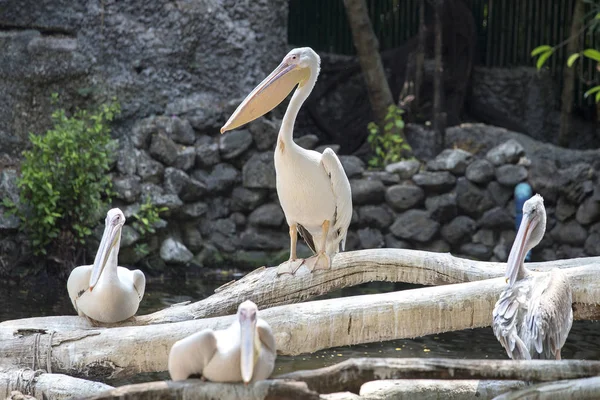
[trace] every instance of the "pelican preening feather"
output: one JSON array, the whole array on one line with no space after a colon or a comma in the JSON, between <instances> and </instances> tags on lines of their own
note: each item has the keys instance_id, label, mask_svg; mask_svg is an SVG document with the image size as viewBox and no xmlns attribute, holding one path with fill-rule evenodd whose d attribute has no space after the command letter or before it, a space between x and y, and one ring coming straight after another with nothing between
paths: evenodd
<instances>
[{"instance_id":1,"label":"pelican preening feather","mask_svg":"<svg viewBox=\"0 0 600 400\"><path fill-rule=\"evenodd\" d=\"M216 382L241 382L248 383L266 379L270 376L274 368L276 355L275 339L267 322L257 316L258 308L252 301L245 301L239 305L235 321L227 329L216 331L208 329L198 332L176 342L171 349L168 361L168 369L172 380L183 380L194 374L201 374L206 379Z\"/></svg>"},{"instance_id":2,"label":"pelican preening feather","mask_svg":"<svg viewBox=\"0 0 600 400\"><path fill-rule=\"evenodd\" d=\"M121 209L115 208L108 211L105 223L105 229L93 265L79 266L72 271L67 282L68 293L73 305L80 316L84 316L96 321L104 323L113 323L125 320L133 316L137 311L145 290L145 275L139 270L130 270L126 268L117 266L122 227L126 221Z\"/></svg>"},{"instance_id":3,"label":"pelican preening feather","mask_svg":"<svg viewBox=\"0 0 600 400\"><path fill-rule=\"evenodd\" d=\"M274 156L276 175L276 184L278 196L289 226L290 244L290 259L279 266L278 273L294 273L305 262L310 270L319 269L329 269L333 254L344 250L347 232L352 216L352 202L350 184L341 163L333 150L327 148L322 154L312 150L307 150L297 145L293 140L293 131L294 123L300 108L313 89L319 73L320 65L320 57L310 48L299 48L291 51L285 56L281 64L246 97L221 129L222 133L239 127L267 113L284 100L292 89L297 85L281 124ZM296 253L297 233L300 233L316 255L306 260L298 259Z\"/></svg>"},{"instance_id":4,"label":"pelican preening feather","mask_svg":"<svg viewBox=\"0 0 600 400\"><path fill-rule=\"evenodd\" d=\"M527 253L541 241L546 227L546 215L542 196L536 195L523 204L523 217L508 259L505 276L508 286L502 293L493 310L493 328L495 335L506 350L509 357L513 359L561 359L561 351L572 325L573 318L572 303L572 291L567 277L560 269L554 269L548 272L536 272L528 270L524 265L524 260Z\"/></svg>"}]
</instances>

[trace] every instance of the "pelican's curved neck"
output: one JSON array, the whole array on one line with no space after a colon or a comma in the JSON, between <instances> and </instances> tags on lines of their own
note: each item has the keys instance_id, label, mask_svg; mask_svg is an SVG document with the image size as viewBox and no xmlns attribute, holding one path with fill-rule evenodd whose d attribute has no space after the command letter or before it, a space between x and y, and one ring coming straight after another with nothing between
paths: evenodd
<instances>
[{"instance_id":1,"label":"pelican's curved neck","mask_svg":"<svg viewBox=\"0 0 600 400\"><path fill-rule=\"evenodd\" d=\"M294 92L282 121L282 122L278 137L278 142L280 141L287 145L293 144L293 130L296 118L301 107L312 91L316 83L319 72L319 65L312 65L310 68L310 75L305 84L301 87L299 86Z\"/></svg>"}]
</instances>

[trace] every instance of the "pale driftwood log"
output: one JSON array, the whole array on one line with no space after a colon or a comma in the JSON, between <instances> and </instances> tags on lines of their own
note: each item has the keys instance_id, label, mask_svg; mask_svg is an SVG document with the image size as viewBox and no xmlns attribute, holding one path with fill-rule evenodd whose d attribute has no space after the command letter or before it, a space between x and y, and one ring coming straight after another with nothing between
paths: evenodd
<instances>
[{"instance_id":1,"label":"pale driftwood log","mask_svg":"<svg viewBox=\"0 0 600 400\"><path fill-rule=\"evenodd\" d=\"M523 400L527 399L546 400L595 400L600 399L600 376L588 378L568 380L546 383L542 383L530 386L526 388L513 391L502 394L494 398L494 400Z\"/></svg>"},{"instance_id":2,"label":"pale driftwood log","mask_svg":"<svg viewBox=\"0 0 600 400\"><path fill-rule=\"evenodd\" d=\"M467 380L471 379L500 380L550 381L590 377L600 374L600 361L562 360L563 361L547 360L479 360L420 358L355 358L331 366L313 370L298 371L277 376L278 379L288 379L305 382L311 390L321 393L347 392L360 393L361 386L367 382L378 380L403 379L453 379Z\"/></svg>"},{"instance_id":3,"label":"pale driftwood log","mask_svg":"<svg viewBox=\"0 0 600 400\"><path fill-rule=\"evenodd\" d=\"M361 386L359 400L383 400L387 399L400 400L437 400L441 399L464 400L486 400L508 391L521 388L525 386L525 382L508 380L504 381L491 380L436 380L417 379L413 380L384 380L367 382Z\"/></svg>"},{"instance_id":4,"label":"pale driftwood log","mask_svg":"<svg viewBox=\"0 0 600 400\"><path fill-rule=\"evenodd\" d=\"M506 286L503 277L483 281L424 288L395 292L307 302L300 305L286 305L263 310L259 313L270 325L274 333L279 354L294 355L313 352L326 348L404 338L410 338L450 331L489 326L494 305L500 293ZM169 351L174 342L205 328L222 329L230 325L235 316L228 316L166 324L129 327L105 328L64 332L20 332L5 328L0 329L0 364L20 368L24 367L45 368L48 364L53 371L86 378L103 379L124 377L144 372L166 371ZM600 298L600 277L596 266L568 268L565 273L571 278L576 306L574 317L589 316L589 309L583 306L595 306Z\"/></svg>"},{"instance_id":5,"label":"pale driftwood log","mask_svg":"<svg viewBox=\"0 0 600 400\"><path fill-rule=\"evenodd\" d=\"M205 382L195 379L175 382L171 381L153 382L123 386L100 394L91 398L90 400L108 400L112 399L145 400L212 400L216 399L223 400L237 400L241 399L256 400L319 400L319 395L311 390L302 382L282 381L267 380L248 385L238 384L228 384Z\"/></svg>"},{"instance_id":6,"label":"pale driftwood log","mask_svg":"<svg viewBox=\"0 0 600 400\"><path fill-rule=\"evenodd\" d=\"M157 324L221 316L235 313L238 305L245 300L251 300L257 304L260 309L299 302L343 288L373 281L402 282L427 285L441 285L475 281L503 276L506 267L505 263L482 262L455 257L449 254L400 249L373 249L341 253L334 258L332 268L327 271L318 271L312 274L302 266L295 276L287 275L277 276L275 268L259 268L237 281L229 283L218 289L215 294L203 300L191 304L175 306L147 315L137 316L132 319L112 326L123 326ZM76 316L57 316L32 318L1 322L0 326L13 329L40 328L58 331L93 328L88 321ZM545 271L555 268L570 268L588 265L600 265L600 256L539 263L527 263L529 269Z\"/></svg>"},{"instance_id":7,"label":"pale driftwood log","mask_svg":"<svg viewBox=\"0 0 600 400\"><path fill-rule=\"evenodd\" d=\"M12 391L18 391L24 394L30 395L38 399L57 400L77 399L86 398L108 390L113 389L113 387L103 383L90 381L72 377L67 375L46 373L40 370L36 371L29 369L22 369L18 370L0 370L0 398L5 398L9 396Z\"/></svg>"}]
</instances>

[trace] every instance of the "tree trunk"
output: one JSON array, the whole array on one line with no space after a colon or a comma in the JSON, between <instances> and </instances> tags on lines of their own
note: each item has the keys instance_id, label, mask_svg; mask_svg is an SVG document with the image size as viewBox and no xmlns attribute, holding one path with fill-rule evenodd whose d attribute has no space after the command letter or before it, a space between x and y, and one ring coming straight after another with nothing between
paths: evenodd
<instances>
[{"instance_id":1,"label":"tree trunk","mask_svg":"<svg viewBox=\"0 0 600 400\"><path fill-rule=\"evenodd\" d=\"M311 390L321 393L329 393L347 391L355 393L359 393L361 387L364 383L375 380L406 379L448 379L452 380L477 379L514 380L544 382L560 380L592 377L600 374L600 361L566 360L476 360L428 358L354 358L331 366L313 370L298 371L277 376L277 379L288 379L305 382Z\"/></svg>"},{"instance_id":2,"label":"tree trunk","mask_svg":"<svg viewBox=\"0 0 600 400\"><path fill-rule=\"evenodd\" d=\"M419 0L419 22L418 45L416 53L415 72L415 87L414 91L415 95L413 111L414 109L416 114L420 108L421 100L421 90L423 82L424 65L425 57L426 26L425 23L425 0Z\"/></svg>"},{"instance_id":3,"label":"tree trunk","mask_svg":"<svg viewBox=\"0 0 600 400\"><path fill-rule=\"evenodd\" d=\"M218 288L212 296L189 305L175 305L148 315L137 316L130 320L106 326L134 326L176 322L227 315L235 313L241 299L252 300L261 309L282 305L301 302L340 289L374 281L399 282L427 285L441 285L475 281L504 276L505 263L478 261L455 257L449 254L403 249L369 249L339 253L335 256L330 270L309 274L304 266L299 269L296 276L286 275L277 276L275 267L261 267L237 281L233 281ZM7 321L0 323L0 328L14 329L41 328L59 331L93 328L87 320L74 316L61 316L39 317ZM568 268L593 264L600 264L600 257L588 257L527 264L528 268L540 271L548 271L554 268ZM310 275L310 279L302 278Z\"/></svg>"},{"instance_id":4,"label":"tree trunk","mask_svg":"<svg viewBox=\"0 0 600 400\"><path fill-rule=\"evenodd\" d=\"M446 114L444 110L444 84L442 51L443 47L443 36L442 38L443 26L442 18L443 12L443 0L434 0L434 16L435 20L434 27L435 31L434 54L435 59L434 80L433 115L433 128L441 142L441 151L445 146Z\"/></svg>"},{"instance_id":5,"label":"tree trunk","mask_svg":"<svg viewBox=\"0 0 600 400\"><path fill-rule=\"evenodd\" d=\"M507 287L503 277L481 281L387 293L331 299L276 307L260 311L260 316L269 323L274 333L278 354L291 355L310 353L327 348L405 338L410 338L450 331L489 326L493 308L501 291ZM145 372L158 372L167 370L168 353L174 342L203 329L224 329L234 321L235 315L158 325L89 329L60 332L32 329L22 331L9 327L0 328L0 365L15 368L49 368L53 371L90 379L107 379L122 378ZM597 264L565 269L573 290L575 318L599 319L600 283ZM298 276L297 280L311 280ZM289 293L291 288L286 288L284 292Z\"/></svg>"},{"instance_id":6,"label":"tree trunk","mask_svg":"<svg viewBox=\"0 0 600 400\"><path fill-rule=\"evenodd\" d=\"M40 370L36 371L27 368L25 369L0 371L0 397L4 399L13 391L20 391L21 393L30 395L38 399L59 399L63 400L87 398L107 390L113 389L113 387L103 383L90 381L72 377L67 375L46 373Z\"/></svg>"},{"instance_id":7,"label":"tree trunk","mask_svg":"<svg viewBox=\"0 0 600 400\"><path fill-rule=\"evenodd\" d=\"M379 52L379 45L378 40L374 32L369 18L367 5L365 0L344 0L345 7L352 33L354 43L365 81L371 106L378 125L383 129L388 107L394 103L390 88L385 73ZM401 131L399 133L404 140L405 138Z\"/></svg>"},{"instance_id":8,"label":"tree trunk","mask_svg":"<svg viewBox=\"0 0 600 400\"><path fill-rule=\"evenodd\" d=\"M524 400L528 399L577 400L596 400L600 398L600 376L581 379L577 379L545 383L529 386L526 388L506 393L494 398L494 400Z\"/></svg>"},{"instance_id":9,"label":"tree trunk","mask_svg":"<svg viewBox=\"0 0 600 400\"><path fill-rule=\"evenodd\" d=\"M559 139L559 146L568 147L570 134L571 115L573 103L573 96L575 80L575 68L570 68L566 67L563 73L563 86L561 100L561 113ZM570 55L579 51L579 35L583 25L584 13L584 4L583 0L576 0L572 18L570 35L571 39L567 44L566 50L566 54Z\"/></svg>"},{"instance_id":10,"label":"tree trunk","mask_svg":"<svg viewBox=\"0 0 600 400\"><path fill-rule=\"evenodd\" d=\"M248 385L205 382L197 379L191 379L183 381L169 381L153 382L123 386L91 398L90 400L107 400L111 399L144 400L212 400L216 399L223 400L237 400L242 399L263 400L319 400L319 395L307 388L306 384L299 382L293 382L278 380L267 380Z\"/></svg>"}]
</instances>

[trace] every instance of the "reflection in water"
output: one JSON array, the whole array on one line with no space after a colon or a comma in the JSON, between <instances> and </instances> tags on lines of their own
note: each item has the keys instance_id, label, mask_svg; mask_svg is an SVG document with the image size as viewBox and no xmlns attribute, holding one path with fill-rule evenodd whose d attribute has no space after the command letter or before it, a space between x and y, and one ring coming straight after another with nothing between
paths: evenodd
<instances>
[{"instance_id":1,"label":"reflection in water","mask_svg":"<svg viewBox=\"0 0 600 400\"><path fill-rule=\"evenodd\" d=\"M411 339L406 339L330 349L296 357L278 356L274 375L304 369L312 369L331 365L352 357L425 357L472 358L507 359L506 353L494 336L491 327L452 332ZM76 315L66 291L66 281L38 284L25 290L16 285L0 284L0 321L37 316L54 315ZM148 279L146 293L140 307L138 315L150 313L177 303L200 300L211 295L216 287L242 275L238 272L216 272L209 277L192 277L182 280L167 277ZM596 321L575 321L562 353L564 359L577 359L600 360L600 323ZM320 298L328 298L387 292L415 288L420 286L398 283L373 282L352 288L346 288ZM168 374L163 373L141 375L132 380L108 382L114 385L120 385L131 382L168 379Z\"/></svg>"}]
</instances>

